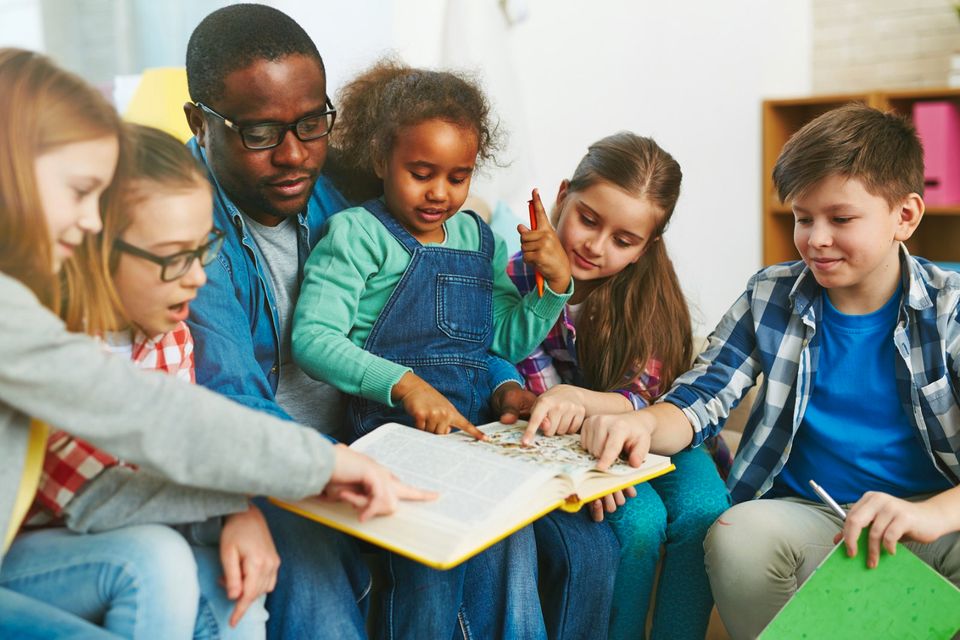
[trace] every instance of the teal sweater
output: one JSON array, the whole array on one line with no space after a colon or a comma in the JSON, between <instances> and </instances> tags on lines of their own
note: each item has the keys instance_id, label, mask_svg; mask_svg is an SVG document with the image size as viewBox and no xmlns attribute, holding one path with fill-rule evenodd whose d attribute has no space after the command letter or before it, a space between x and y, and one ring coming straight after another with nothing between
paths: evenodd
<instances>
[{"instance_id":1,"label":"teal sweater","mask_svg":"<svg viewBox=\"0 0 960 640\"><path fill-rule=\"evenodd\" d=\"M392 407L391 389L410 369L364 351L362 346L410 262L410 256L402 246L374 216L360 206L335 215L330 219L326 234L315 247L305 266L304 280L294 316L292 347L295 360L308 375L331 384L347 394L358 395ZM572 293L572 282L567 292L558 294L545 287L543 299L534 291L522 298L504 270L509 256L504 241L497 237L493 263L493 339L491 351L512 362L519 362L537 347L555 322ZM478 250L479 230L472 217L458 213L445 223L446 237L444 246L455 249Z\"/></svg>"}]
</instances>

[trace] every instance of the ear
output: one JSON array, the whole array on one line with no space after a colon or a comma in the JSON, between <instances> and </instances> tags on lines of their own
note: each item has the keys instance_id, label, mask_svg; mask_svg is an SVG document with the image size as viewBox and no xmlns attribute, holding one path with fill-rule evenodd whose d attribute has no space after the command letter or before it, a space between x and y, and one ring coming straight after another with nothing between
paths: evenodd
<instances>
[{"instance_id":1,"label":"ear","mask_svg":"<svg viewBox=\"0 0 960 640\"><path fill-rule=\"evenodd\" d=\"M374 161L373 165L374 171L377 177L382 181L386 172L386 163L383 157L377 157Z\"/></svg>"},{"instance_id":2,"label":"ear","mask_svg":"<svg viewBox=\"0 0 960 640\"><path fill-rule=\"evenodd\" d=\"M206 142L205 137L205 122L202 111L192 102L186 102L183 106L185 116L189 127L196 138L199 146L204 147Z\"/></svg>"},{"instance_id":3,"label":"ear","mask_svg":"<svg viewBox=\"0 0 960 640\"><path fill-rule=\"evenodd\" d=\"M556 201L556 206L558 209L561 208L564 201L569 191L570 181L567 179L563 179L559 187L557 196Z\"/></svg>"},{"instance_id":4,"label":"ear","mask_svg":"<svg viewBox=\"0 0 960 640\"><path fill-rule=\"evenodd\" d=\"M910 193L904 201L900 203L894 213L899 216L895 237L899 241L906 241L911 237L919 224L925 211L925 206L921 196L916 193Z\"/></svg>"},{"instance_id":5,"label":"ear","mask_svg":"<svg viewBox=\"0 0 960 640\"><path fill-rule=\"evenodd\" d=\"M629 264L633 264L640 260L646 253L656 242L660 242L663 236L657 236L645 243L643 247L636 257L632 260L631 260Z\"/></svg>"}]
</instances>

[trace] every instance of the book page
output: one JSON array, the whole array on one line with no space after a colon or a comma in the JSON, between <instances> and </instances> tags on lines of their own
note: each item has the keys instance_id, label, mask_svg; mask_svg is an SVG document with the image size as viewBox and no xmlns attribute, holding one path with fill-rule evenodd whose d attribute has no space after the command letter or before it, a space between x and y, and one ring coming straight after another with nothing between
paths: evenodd
<instances>
[{"instance_id":1,"label":"book page","mask_svg":"<svg viewBox=\"0 0 960 640\"><path fill-rule=\"evenodd\" d=\"M494 451L503 456L552 469L555 475L563 474L574 478L582 477L595 469L597 459L580 445L580 433L549 436L538 434L531 446L521 445L520 439L527 425L524 420L512 425L504 425L500 423L492 423L479 428L489 437L487 442L471 442L473 447ZM597 473L608 473L612 475L629 475L637 471L623 460L617 460L607 471Z\"/></svg>"},{"instance_id":2,"label":"book page","mask_svg":"<svg viewBox=\"0 0 960 640\"><path fill-rule=\"evenodd\" d=\"M472 437L461 433L439 436L396 424L386 424L357 441L350 447L371 457L388 468L403 481L414 486L439 492L440 496L436 501L404 504L404 509L412 509L466 526L474 526L486 520L509 500L528 495L556 474L554 470L527 463L478 446Z\"/></svg>"}]
</instances>

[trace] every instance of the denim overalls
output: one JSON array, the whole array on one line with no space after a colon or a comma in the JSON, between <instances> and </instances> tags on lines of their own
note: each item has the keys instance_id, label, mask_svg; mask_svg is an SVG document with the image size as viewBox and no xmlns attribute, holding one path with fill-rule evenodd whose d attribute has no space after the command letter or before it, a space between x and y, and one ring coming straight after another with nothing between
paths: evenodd
<instances>
[{"instance_id":1,"label":"denim overalls","mask_svg":"<svg viewBox=\"0 0 960 640\"><path fill-rule=\"evenodd\" d=\"M381 222L411 255L411 261L378 318L363 346L364 350L401 365L407 366L446 397L464 417L476 425L486 421L489 413L487 407L492 391L488 374L487 355L492 340L493 290L492 264L495 240L490 228L472 211L462 212L476 219L480 233L480 246L478 251L452 249L437 245L424 246L388 213L383 202L377 198L362 205ZM389 407L370 400L354 397L350 403L348 415L355 439L389 421L412 425L412 419L401 406Z\"/></svg>"}]
</instances>

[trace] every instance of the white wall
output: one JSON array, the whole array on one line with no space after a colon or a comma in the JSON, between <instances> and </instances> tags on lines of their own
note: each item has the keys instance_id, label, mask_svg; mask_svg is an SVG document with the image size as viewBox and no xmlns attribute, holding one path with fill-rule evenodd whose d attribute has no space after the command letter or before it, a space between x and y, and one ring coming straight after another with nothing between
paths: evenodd
<instances>
[{"instance_id":1,"label":"white wall","mask_svg":"<svg viewBox=\"0 0 960 640\"><path fill-rule=\"evenodd\" d=\"M41 14L40 0L0 0L0 46L15 47L38 50L43 48L44 43Z\"/></svg>"},{"instance_id":2,"label":"white wall","mask_svg":"<svg viewBox=\"0 0 960 640\"><path fill-rule=\"evenodd\" d=\"M450 63L479 70L511 135L504 159L513 161L508 169L492 171L493 193L522 212L524 192L538 185L546 198L553 196L560 180L569 175L591 141L623 128L654 137L680 161L685 176L682 197L666 238L694 312L698 331L710 330L741 290L748 276L760 266L760 103L763 98L810 93L811 86L812 0L738 0L722 3L711 0L605 0L586 3L581 0L509 0L506 4L527 14L527 19L507 27L498 0L370 0L362 3L337 0L276 0L270 3L296 18L314 38L326 60L331 94L355 72L389 49L412 64L431 66ZM39 0L0 0L0 43L42 48ZM444 41L444 32L455 34L455 41Z\"/></svg>"},{"instance_id":3,"label":"white wall","mask_svg":"<svg viewBox=\"0 0 960 640\"><path fill-rule=\"evenodd\" d=\"M676 157L685 171L682 195L666 238L694 313L697 332L711 329L761 263L760 196L760 103L763 98L809 93L811 84L811 0L741 0L723 3L706 0L666 2L618 0L585 3L580 0L529 0L528 19L511 29L507 43L487 43L489 58L496 60L500 47L509 45L526 121L508 123L509 127L528 126L525 149L513 150L515 156L526 154L531 173L529 187L536 186L551 197L562 178L568 177L591 141L622 128L651 136ZM412 64L433 64L442 57L438 33L444 1L397 2L395 40ZM478 55L474 65L484 69L485 58ZM527 170L522 161L509 170Z\"/></svg>"}]
</instances>

